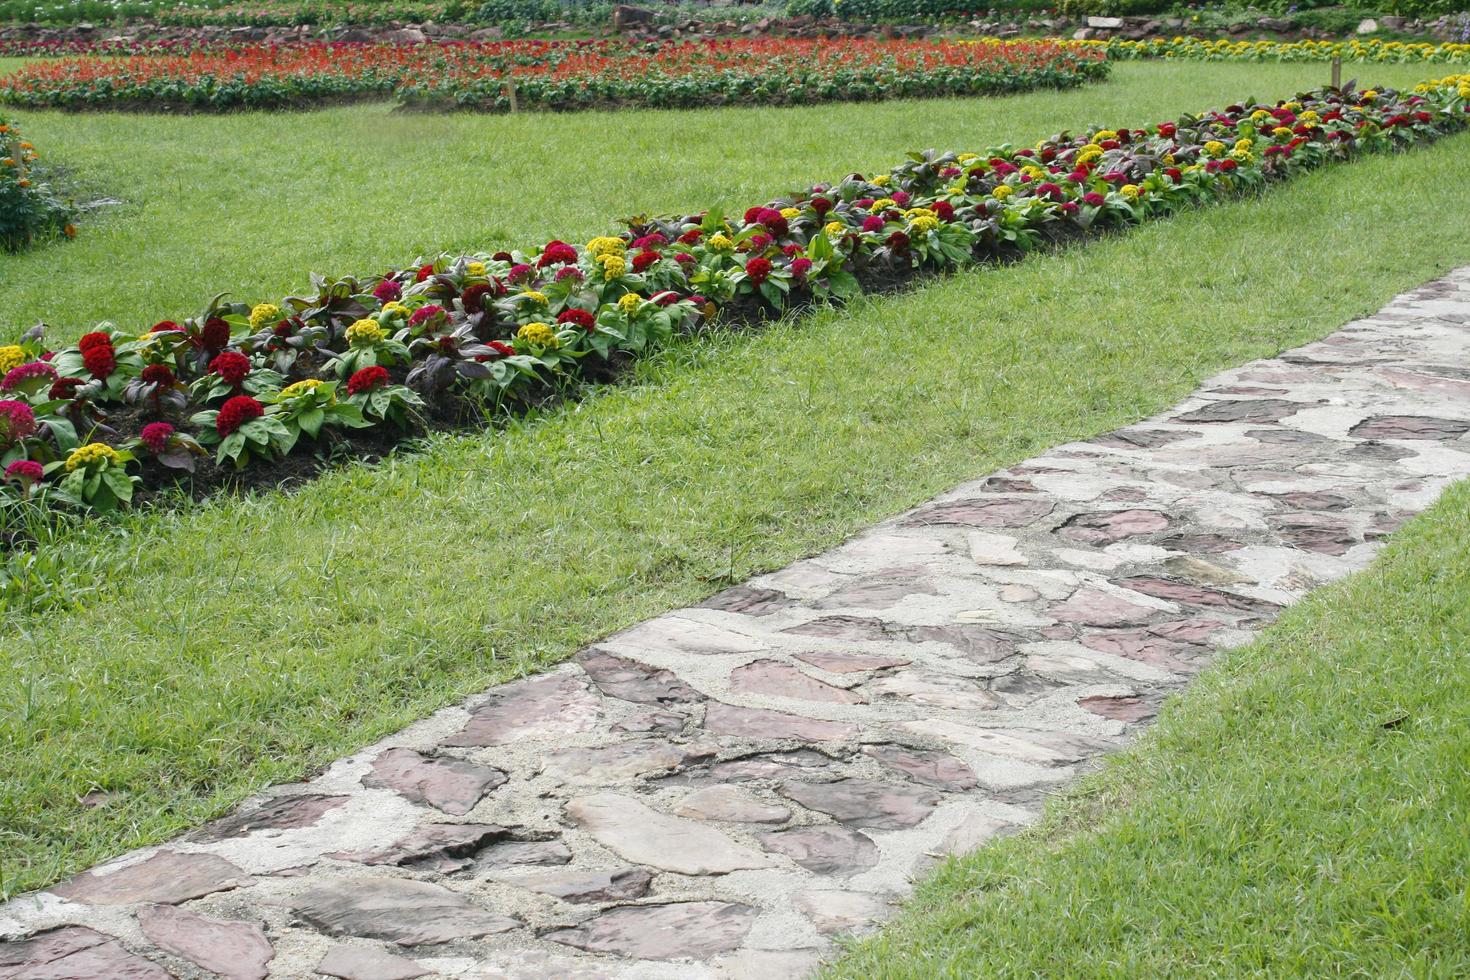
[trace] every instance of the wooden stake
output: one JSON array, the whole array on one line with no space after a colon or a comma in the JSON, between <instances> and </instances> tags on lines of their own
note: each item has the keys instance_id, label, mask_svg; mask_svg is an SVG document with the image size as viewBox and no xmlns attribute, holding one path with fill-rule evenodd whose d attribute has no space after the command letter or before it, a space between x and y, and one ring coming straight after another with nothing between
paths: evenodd
<instances>
[{"instance_id":1,"label":"wooden stake","mask_svg":"<svg viewBox=\"0 0 1470 980\"><path fill-rule=\"evenodd\" d=\"M505 88L505 93L509 102L509 110L512 114L518 111L518 105L515 87L513 81L507 81Z\"/></svg>"},{"instance_id":2,"label":"wooden stake","mask_svg":"<svg viewBox=\"0 0 1470 980\"><path fill-rule=\"evenodd\" d=\"M1332 61L1331 70L1331 86L1335 89L1341 88L1341 72L1342 64L1340 58L1334 57Z\"/></svg>"}]
</instances>

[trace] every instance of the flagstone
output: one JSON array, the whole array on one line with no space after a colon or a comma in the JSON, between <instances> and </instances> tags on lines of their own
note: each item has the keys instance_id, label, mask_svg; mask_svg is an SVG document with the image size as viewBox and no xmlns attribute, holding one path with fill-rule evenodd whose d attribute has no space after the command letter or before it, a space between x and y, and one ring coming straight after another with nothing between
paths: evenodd
<instances>
[{"instance_id":1,"label":"flagstone","mask_svg":"<svg viewBox=\"0 0 1470 980\"><path fill-rule=\"evenodd\" d=\"M574 798L565 808L568 818L610 850L632 863L688 875L719 875L741 870L775 866L775 861L702 822L664 814L627 795L611 793Z\"/></svg>"},{"instance_id":2,"label":"flagstone","mask_svg":"<svg viewBox=\"0 0 1470 980\"><path fill-rule=\"evenodd\" d=\"M151 905L139 910L138 919L144 935L157 946L227 980L263 980L268 974L268 964L276 955L260 923L219 920L168 905Z\"/></svg>"},{"instance_id":3,"label":"flagstone","mask_svg":"<svg viewBox=\"0 0 1470 980\"><path fill-rule=\"evenodd\" d=\"M814 873L835 876L848 876L866 871L877 864L879 857L878 848L872 839L859 831L836 825L812 825L771 832L761 835L758 840L766 850L789 857L802 867Z\"/></svg>"},{"instance_id":4,"label":"flagstone","mask_svg":"<svg viewBox=\"0 0 1470 980\"><path fill-rule=\"evenodd\" d=\"M375 947L338 945L332 948L317 965L316 972L321 975L347 980L409 980L430 975L432 971L421 966L412 960Z\"/></svg>"},{"instance_id":5,"label":"flagstone","mask_svg":"<svg viewBox=\"0 0 1470 980\"><path fill-rule=\"evenodd\" d=\"M600 705L583 682L571 675L558 673L517 681L498 690L487 703L473 710L470 719L461 732L441 743L448 746L496 746L531 737L563 736L591 730L600 716Z\"/></svg>"},{"instance_id":6,"label":"flagstone","mask_svg":"<svg viewBox=\"0 0 1470 980\"><path fill-rule=\"evenodd\" d=\"M455 758L429 756L408 748L393 748L385 751L374 760L371 772L361 777L364 787L392 789L411 802L427 804L451 815L465 815L489 792L507 781L507 775L498 769Z\"/></svg>"},{"instance_id":7,"label":"flagstone","mask_svg":"<svg viewBox=\"0 0 1470 980\"><path fill-rule=\"evenodd\" d=\"M516 919L492 913L473 904L466 896L431 882L399 878L338 878L320 879L290 901L299 919L328 935L380 939L405 945L437 944L505 932L521 925Z\"/></svg>"},{"instance_id":8,"label":"flagstone","mask_svg":"<svg viewBox=\"0 0 1470 980\"><path fill-rule=\"evenodd\" d=\"M859 694L816 679L787 664L772 660L758 660L735 669L730 676L731 690L751 694L766 694L793 699L845 704L862 703L865 699Z\"/></svg>"},{"instance_id":9,"label":"flagstone","mask_svg":"<svg viewBox=\"0 0 1470 980\"><path fill-rule=\"evenodd\" d=\"M151 961L131 953L113 937L81 926L65 926L18 941L0 944L0 980L174 980L170 973Z\"/></svg>"},{"instance_id":10,"label":"flagstone","mask_svg":"<svg viewBox=\"0 0 1470 980\"><path fill-rule=\"evenodd\" d=\"M677 815L701 820L746 823L779 824L791 819L791 811L783 806L763 801L748 791L729 785L716 785L699 790L682 799L672 811Z\"/></svg>"},{"instance_id":11,"label":"flagstone","mask_svg":"<svg viewBox=\"0 0 1470 980\"><path fill-rule=\"evenodd\" d=\"M930 814L939 801L938 794L899 783L857 778L844 778L828 782L785 781L777 789L781 794L809 809L824 813L845 824L868 829L895 830L916 826Z\"/></svg>"},{"instance_id":12,"label":"flagstone","mask_svg":"<svg viewBox=\"0 0 1470 980\"><path fill-rule=\"evenodd\" d=\"M144 903L175 904L205 895L250 885L254 880L230 861L213 854L166 851L160 851L143 861L118 868L106 866L79 875L50 890L55 894L72 901L117 906Z\"/></svg>"},{"instance_id":13,"label":"flagstone","mask_svg":"<svg viewBox=\"0 0 1470 980\"><path fill-rule=\"evenodd\" d=\"M735 902L703 901L617 908L593 917L575 927L548 932L544 938L591 952L615 954L636 959L661 960L684 958L702 959L737 948L755 922L756 910L750 906Z\"/></svg>"}]
</instances>

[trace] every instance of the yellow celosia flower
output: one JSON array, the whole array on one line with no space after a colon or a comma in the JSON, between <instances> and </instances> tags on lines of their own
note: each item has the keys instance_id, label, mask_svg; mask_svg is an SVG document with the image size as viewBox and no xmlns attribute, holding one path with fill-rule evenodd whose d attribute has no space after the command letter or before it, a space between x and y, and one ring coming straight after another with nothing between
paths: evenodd
<instances>
[{"instance_id":1,"label":"yellow celosia flower","mask_svg":"<svg viewBox=\"0 0 1470 980\"><path fill-rule=\"evenodd\" d=\"M1005 200L1014 193L1013 188L1008 185L1002 184L996 187L991 194L998 200Z\"/></svg>"},{"instance_id":2,"label":"yellow celosia flower","mask_svg":"<svg viewBox=\"0 0 1470 980\"><path fill-rule=\"evenodd\" d=\"M605 278L610 279L615 279L624 275L627 270L627 264L621 255L608 254L601 257L601 262Z\"/></svg>"},{"instance_id":3,"label":"yellow celosia flower","mask_svg":"<svg viewBox=\"0 0 1470 980\"><path fill-rule=\"evenodd\" d=\"M410 316L412 312L408 306L396 301L390 301L383 306L382 312L390 317L399 318L397 317L406 318Z\"/></svg>"},{"instance_id":4,"label":"yellow celosia flower","mask_svg":"<svg viewBox=\"0 0 1470 980\"><path fill-rule=\"evenodd\" d=\"M1120 194L1124 197L1130 200L1136 200L1139 198L1141 191L1137 185L1131 184L1125 184L1119 190Z\"/></svg>"},{"instance_id":5,"label":"yellow celosia flower","mask_svg":"<svg viewBox=\"0 0 1470 980\"><path fill-rule=\"evenodd\" d=\"M106 444L94 442L79 447L70 453L65 463L65 470L70 472L99 460L103 460L115 464L120 462L119 454L114 448Z\"/></svg>"},{"instance_id":6,"label":"yellow celosia flower","mask_svg":"<svg viewBox=\"0 0 1470 980\"><path fill-rule=\"evenodd\" d=\"M1106 140L1113 140L1117 138L1117 132L1109 130L1102 130L1093 135L1092 143L1100 143Z\"/></svg>"},{"instance_id":7,"label":"yellow celosia flower","mask_svg":"<svg viewBox=\"0 0 1470 980\"><path fill-rule=\"evenodd\" d=\"M627 293L619 299L618 304L622 311L626 314L631 316L636 313L642 305L643 301L641 297L634 293Z\"/></svg>"},{"instance_id":8,"label":"yellow celosia flower","mask_svg":"<svg viewBox=\"0 0 1470 980\"><path fill-rule=\"evenodd\" d=\"M910 231L914 234L924 235L939 228L940 222L938 218L933 216L921 216L912 220L910 226Z\"/></svg>"},{"instance_id":9,"label":"yellow celosia flower","mask_svg":"<svg viewBox=\"0 0 1470 980\"><path fill-rule=\"evenodd\" d=\"M281 391L279 397L283 399L289 399L310 393L326 382L320 379L304 379L288 386Z\"/></svg>"},{"instance_id":10,"label":"yellow celosia flower","mask_svg":"<svg viewBox=\"0 0 1470 980\"><path fill-rule=\"evenodd\" d=\"M282 319L282 311L278 305L266 303L255 305L250 312L249 319L251 327L258 330L275 323Z\"/></svg>"},{"instance_id":11,"label":"yellow celosia flower","mask_svg":"<svg viewBox=\"0 0 1470 980\"><path fill-rule=\"evenodd\" d=\"M891 182L891 175L878 175L873 178L871 182L875 185L881 187L887 187Z\"/></svg>"},{"instance_id":12,"label":"yellow celosia flower","mask_svg":"<svg viewBox=\"0 0 1470 980\"><path fill-rule=\"evenodd\" d=\"M552 328L543 322L533 322L522 326L517 332L517 338L524 340L533 345L545 348L553 348L558 346L558 339Z\"/></svg>"},{"instance_id":13,"label":"yellow celosia flower","mask_svg":"<svg viewBox=\"0 0 1470 980\"><path fill-rule=\"evenodd\" d=\"M801 210L793 207L788 207L780 210L780 214L789 221L798 218L801 214Z\"/></svg>"},{"instance_id":14,"label":"yellow celosia flower","mask_svg":"<svg viewBox=\"0 0 1470 980\"><path fill-rule=\"evenodd\" d=\"M896 202L890 198L884 198L874 201L869 210L874 213L881 212L896 206Z\"/></svg>"},{"instance_id":15,"label":"yellow celosia flower","mask_svg":"<svg viewBox=\"0 0 1470 980\"><path fill-rule=\"evenodd\" d=\"M712 251L719 252L727 252L733 250L733 242L729 237L723 234L716 234L709 239L708 246Z\"/></svg>"},{"instance_id":16,"label":"yellow celosia flower","mask_svg":"<svg viewBox=\"0 0 1470 980\"><path fill-rule=\"evenodd\" d=\"M1278 137L1290 136L1293 132L1289 127L1280 126L1273 128L1272 133Z\"/></svg>"},{"instance_id":17,"label":"yellow celosia flower","mask_svg":"<svg viewBox=\"0 0 1470 980\"><path fill-rule=\"evenodd\" d=\"M959 154L956 158L957 162L963 165L978 159L980 158L978 154L966 152Z\"/></svg>"},{"instance_id":18,"label":"yellow celosia flower","mask_svg":"<svg viewBox=\"0 0 1470 980\"><path fill-rule=\"evenodd\" d=\"M1212 157L1219 157L1225 152L1226 148L1224 143L1216 140L1212 140L1205 143L1203 148L1206 155Z\"/></svg>"},{"instance_id":19,"label":"yellow celosia flower","mask_svg":"<svg viewBox=\"0 0 1470 980\"><path fill-rule=\"evenodd\" d=\"M545 294L539 291L532 290L528 290L521 293L520 297L531 302L543 305L547 304L548 300Z\"/></svg>"},{"instance_id":20,"label":"yellow celosia flower","mask_svg":"<svg viewBox=\"0 0 1470 980\"><path fill-rule=\"evenodd\" d=\"M1253 140L1246 138L1242 138L1234 143L1234 150L1237 152L1248 151L1252 149L1253 145Z\"/></svg>"},{"instance_id":21,"label":"yellow celosia flower","mask_svg":"<svg viewBox=\"0 0 1470 980\"><path fill-rule=\"evenodd\" d=\"M620 238L608 236L598 236L587 243L587 251L595 257L599 257L609 254L621 254L626 251L626 245Z\"/></svg>"},{"instance_id":22,"label":"yellow celosia flower","mask_svg":"<svg viewBox=\"0 0 1470 980\"><path fill-rule=\"evenodd\" d=\"M17 345L0 346L0 376L26 362L27 358L25 352L21 346Z\"/></svg>"},{"instance_id":23,"label":"yellow celosia flower","mask_svg":"<svg viewBox=\"0 0 1470 980\"><path fill-rule=\"evenodd\" d=\"M364 318L356 321L347 328L345 336L350 345L356 347L370 346L380 342L386 337L386 332L375 319Z\"/></svg>"},{"instance_id":24,"label":"yellow celosia flower","mask_svg":"<svg viewBox=\"0 0 1470 980\"><path fill-rule=\"evenodd\" d=\"M847 230L845 225L840 221L834 220L829 222L825 225L823 230L827 237L831 239L841 238Z\"/></svg>"},{"instance_id":25,"label":"yellow celosia flower","mask_svg":"<svg viewBox=\"0 0 1470 980\"><path fill-rule=\"evenodd\" d=\"M485 275L487 270L485 263L478 261L472 261L467 264L465 268L465 274L472 277L481 277Z\"/></svg>"}]
</instances>

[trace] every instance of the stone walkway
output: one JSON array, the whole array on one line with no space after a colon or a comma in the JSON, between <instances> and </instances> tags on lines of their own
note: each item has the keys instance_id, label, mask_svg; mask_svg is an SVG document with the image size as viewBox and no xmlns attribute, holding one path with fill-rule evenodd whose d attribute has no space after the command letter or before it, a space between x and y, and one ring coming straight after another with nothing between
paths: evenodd
<instances>
[{"instance_id":1,"label":"stone walkway","mask_svg":"<svg viewBox=\"0 0 1470 980\"><path fill-rule=\"evenodd\" d=\"M279 787L218 822L162 847L146 849L1 908L0 978L328 977L593 978L800 977L832 949L831 938L881 921L931 864L1035 820L1045 795L1127 739L1218 650L1240 643L1308 590L1368 565L1382 538L1470 469L1470 271L1466 267L1311 345L1219 375L1173 411L1086 443L1069 444L938 498L835 549L605 640L548 674L498 687L339 762L311 783Z\"/></svg>"}]
</instances>

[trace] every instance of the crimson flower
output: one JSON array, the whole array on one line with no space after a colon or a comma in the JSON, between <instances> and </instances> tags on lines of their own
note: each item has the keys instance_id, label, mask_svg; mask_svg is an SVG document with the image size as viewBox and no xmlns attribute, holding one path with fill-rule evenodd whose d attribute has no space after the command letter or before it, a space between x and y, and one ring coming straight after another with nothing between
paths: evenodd
<instances>
[{"instance_id":1,"label":"crimson flower","mask_svg":"<svg viewBox=\"0 0 1470 980\"><path fill-rule=\"evenodd\" d=\"M115 351L109 339L102 343L96 343L82 350L83 362L86 369L94 378L103 379L111 375L116 370L116 360Z\"/></svg>"},{"instance_id":2,"label":"crimson flower","mask_svg":"<svg viewBox=\"0 0 1470 980\"><path fill-rule=\"evenodd\" d=\"M231 350L218 353L210 363L210 371L218 375L231 386L238 387L249 373L252 366L248 357L242 353Z\"/></svg>"},{"instance_id":3,"label":"crimson flower","mask_svg":"<svg viewBox=\"0 0 1470 980\"><path fill-rule=\"evenodd\" d=\"M570 308L561 312L557 317L557 323L562 324L574 324L590 332L595 330L595 317L588 311L577 308Z\"/></svg>"},{"instance_id":4,"label":"crimson flower","mask_svg":"<svg viewBox=\"0 0 1470 980\"><path fill-rule=\"evenodd\" d=\"M173 372L167 365L159 364L154 364L144 367L139 378L145 383L154 384L164 388L171 388L177 383Z\"/></svg>"},{"instance_id":5,"label":"crimson flower","mask_svg":"<svg viewBox=\"0 0 1470 980\"><path fill-rule=\"evenodd\" d=\"M950 222L954 220L955 213L953 205L947 201L941 200L935 202L931 207L937 217L946 222Z\"/></svg>"},{"instance_id":6,"label":"crimson flower","mask_svg":"<svg viewBox=\"0 0 1470 980\"><path fill-rule=\"evenodd\" d=\"M770 261L761 257L749 259L745 266L746 275L752 282L758 285L764 282L768 277L772 268Z\"/></svg>"},{"instance_id":7,"label":"crimson flower","mask_svg":"<svg viewBox=\"0 0 1470 980\"><path fill-rule=\"evenodd\" d=\"M1082 198L1083 202L1091 206L1097 207L1106 204L1106 199L1102 194L1095 192L1086 192Z\"/></svg>"},{"instance_id":8,"label":"crimson flower","mask_svg":"<svg viewBox=\"0 0 1470 980\"><path fill-rule=\"evenodd\" d=\"M805 277L812 267L813 263L810 259L803 257L798 257L792 261L790 268L793 278L800 280L805 278Z\"/></svg>"},{"instance_id":9,"label":"crimson flower","mask_svg":"<svg viewBox=\"0 0 1470 980\"><path fill-rule=\"evenodd\" d=\"M883 217L876 215L870 215L863 221L862 230L865 232L876 232L882 230L885 225Z\"/></svg>"},{"instance_id":10,"label":"crimson flower","mask_svg":"<svg viewBox=\"0 0 1470 980\"><path fill-rule=\"evenodd\" d=\"M657 251L643 251L634 256L632 264L634 272L643 272L650 266L658 261L662 257Z\"/></svg>"},{"instance_id":11,"label":"crimson flower","mask_svg":"<svg viewBox=\"0 0 1470 980\"><path fill-rule=\"evenodd\" d=\"M349 395L355 395L387 385L390 379L389 373L384 367L376 365L362 368L351 375L348 380L347 389Z\"/></svg>"},{"instance_id":12,"label":"crimson flower","mask_svg":"<svg viewBox=\"0 0 1470 980\"><path fill-rule=\"evenodd\" d=\"M486 297L493 294L493 289L490 285L482 283L475 283L466 288L460 296L460 300L466 313L475 314L483 311Z\"/></svg>"},{"instance_id":13,"label":"crimson flower","mask_svg":"<svg viewBox=\"0 0 1470 980\"><path fill-rule=\"evenodd\" d=\"M402 287L400 283L390 279L386 279L373 288L372 295L382 304L399 300L402 295Z\"/></svg>"},{"instance_id":14,"label":"crimson flower","mask_svg":"<svg viewBox=\"0 0 1470 980\"><path fill-rule=\"evenodd\" d=\"M4 476L9 481L19 483L26 486L40 482L44 476L44 470L41 463L28 459L13 461L5 470Z\"/></svg>"},{"instance_id":15,"label":"crimson flower","mask_svg":"<svg viewBox=\"0 0 1470 980\"><path fill-rule=\"evenodd\" d=\"M216 352L221 350L230 342L231 330L229 323L222 318L216 317L209 317L201 329L197 342L200 347L209 352Z\"/></svg>"},{"instance_id":16,"label":"crimson flower","mask_svg":"<svg viewBox=\"0 0 1470 980\"><path fill-rule=\"evenodd\" d=\"M433 263L427 263L417 269L415 276L415 282L419 283L423 282L434 274Z\"/></svg>"},{"instance_id":17,"label":"crimson flower","mask_svg":"<svg viewBox=\"0 0 1470 980\"><path fill-rule=\"evenodd\" d=\"M156 456L162 453L167 449L169 441L175 431L174 427L166 422L153 422L143 428L140 434L140 440L143 446L152 454Z\"/></svg>"},{"instance_id":18,"label":"crimson flower","mask_svg":"<svg viewBox=\"0 0 1470 980\"><path fill-rule=\"evenodd\" d=\"M565 242L554 240L545 247L542 255L537 263L537 268L544 268L550 265L575 263L578 258L575 248Z\"/></svg>"},{"instance_id":19,"label":"crimson flower","mask_svg":"<svg viewBox=\"0 0 1470 980\"><path fill-rule=\"evenodd\" d=\"M231 398L223 404L216 419L216 430L220 436L226 437L234 433L246 422L262 417L264 413L264 406L254 398L242 394Z\"/></svg>"}]
</instances>

